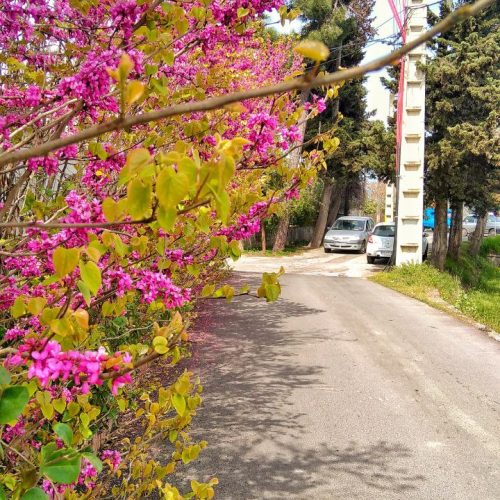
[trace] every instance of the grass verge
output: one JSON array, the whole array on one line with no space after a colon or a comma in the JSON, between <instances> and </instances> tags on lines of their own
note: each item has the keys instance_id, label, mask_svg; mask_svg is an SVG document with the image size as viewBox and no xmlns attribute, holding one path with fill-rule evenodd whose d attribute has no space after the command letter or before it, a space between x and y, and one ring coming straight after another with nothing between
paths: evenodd
<instances>
[{"instance_id":1,"label":"grass verge","mask_svg":"<svg viewBox=\"0 0 500 500\"><path fill-rule=\"evenodd\" d=\"M298 246L291 246L286 248L282 251L274 252L271 250L267 250L263 252L259 249L245 249L242 253L253 256L286 256L299 255L308 249L306 247Z\"/></svg>"},{"instance_id":2,"label":"grass verge","mask_svg":"<svg viewBox=\"0 0 500 500\"><path fill-rule=\"evenodd\" d=\"M479 256L473 257L467 253L468 244L464 243L460 259L456 261L447 260L446 272L441 272L426 263L419 265L404 265L385 272L378 273L369 279L417 299L439 309L449 312L459 312L465 316L483 324L495 331L500 333L500 316L499 312L500 296L500 269L493 264L485 256L500 246L500 235L492 238L485 239Z\"/></svg>"}]
</instances>

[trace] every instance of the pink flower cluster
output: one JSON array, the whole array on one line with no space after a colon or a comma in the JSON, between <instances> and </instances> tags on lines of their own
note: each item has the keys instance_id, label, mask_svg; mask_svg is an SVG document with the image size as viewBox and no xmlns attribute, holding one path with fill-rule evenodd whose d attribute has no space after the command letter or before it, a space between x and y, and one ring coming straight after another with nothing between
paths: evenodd
<instances>
[{"instance_id":1,"label":"pink flower cluster","mask_svg":"<svg viewBox=\"0 0 500 500\"><path fill-rule=\"evenodd\" d=\"M17 340L22 338L26 335L27 331L21 328L15 327L14 327L7 330L4 335L4 340L9 341Z\"/></svg>"},{"instance_id":2,"label":"pink flower cluster","mask_svg":"<svg viewBox=\"0 0 500 500\"><path fill-rule=\"evenodd\" d=\"M267 212L268 204L265 202L258 202L251 206L248 213L239 216L236 224L218 231L217 235L225 235L228 241L237 240L241 240L249 238L261 230L261 220Z\"/></svg>"},{"instance_id":3,"label":"pink flower cluster","mask_svg":"<svg viewBox=\"0 0 500 500\"><path fill-rule=\"evenodd\" d=\"M37 378L43 387L48 387L51 382L58 381L70 381L80 388L81 395L88 393L92 385L102 385L101 376L104 370L104 366L111 358L102 346L98 351L63 351L60 344L53 340L47 342L29 339L20 345L16 353L8 359L8 364L12 366L24 365L27 361L31 361L28 371L28 378ZM132 359L129 353L120 354L116 352L115 356L121 363L112 364L112 370L119 371L125 365L131 364ZM113 394L117 394L119 388L132 381L129 373L113 379L112 390Z\"/></svg>"},{"instance_id":4,"label":"pink flower cluster","mask_svg":"<svg viewBox=\"0 0 500 500\"><path fill-rule=\"evenodd\" d=\"M3 431L2 435L2 439L7 443L11 442L15 438L23 435L26 433L25 424L24 418L21 416L14 426L7 425Z\"/></svg>"},{"instance_id":5,"label":"pink flower cluster","mask_svg":"<svg viewBox=\"0 0 500 500\"><path fill-rule=\"evenodd\" d=\"M120 465L122 460L120 452L119 452L115 450L104 450L101 454L100 458L104 461L108 460L112 469L116 470L119 466Z\"/></svg>"},{"instance_id":6,"label":"pink flower cluster","mask_svg":"<svg viewBox=\"0 0 500 500\"><path fill-rule=\"evenodd\" d=\"M113 289L116 291L114 293L119 297L123 297L127 292L133 289L133 281L131 276L124 271L120 269L111 269L106 271L105 275L103 278L103 283L107 289Z\"/></svg>"},{"instance_id":7,"label":"pink flower cluster","mask_svg":"<svg viewBox=\"0 0 500 500\"><path fill-rule=\"evenodd\" d=\"M19 269L22 277L38 277L42 275L42 266L39 260L34 256L20 256L18 257L10 257L5 260L4 264L6 269L10 270Z\"/></svg>"},{"instance_id":8,"label":"pink flower cluster","mask_svg":"<svg viewBox=\"0 0 500 500\"><path fill-rule=\"evenodd\" d=\"M172 250L167 248L165 251L165 257L171 261L176 263L182 268L189 264L192 264L194 260L191 255L186 255L182 249L176 249Z\"/></svg>"},{"instance_id":9,"label":"pink flower cluster","mask_svg":"<svg viewBox=\"0 0 500 500\"><path fill-rule=\"evenodd\" d=\"M145 303L149 304L158 299L161 299L165 306L170 309L182 306L191 300L191 293L189 289L182 289L172 283L171 279L160 272L154 272L146 270L140 272L139 281L135 287L142 292L141 299Z\"/></svg>"}]
</instances>

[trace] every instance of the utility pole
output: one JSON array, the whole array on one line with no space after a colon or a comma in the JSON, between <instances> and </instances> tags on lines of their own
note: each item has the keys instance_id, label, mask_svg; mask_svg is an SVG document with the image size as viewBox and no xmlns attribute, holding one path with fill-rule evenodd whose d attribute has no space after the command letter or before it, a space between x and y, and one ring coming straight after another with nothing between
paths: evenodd
<instances>
[{"instance_id":1,"label":"utility pole","mask_svg":"<svg viewBox=\"0 0 500 500\"><path fill-rule=\"evenodd\" d=\"M424 156L425 138L425 77L423 73L418 67L420 63L425 63L425 45L422 45L407 54L404 66L403 98L399 101L402 106L401 132L396 201L396 214L397 236L395 240L396 265L412 262L417 263L422 263L423 203ZM410 0L406 13L406 40L410 41L422 34L426 27L427 19L427 8L423 0Z\"/></svg>"}]
</instances>

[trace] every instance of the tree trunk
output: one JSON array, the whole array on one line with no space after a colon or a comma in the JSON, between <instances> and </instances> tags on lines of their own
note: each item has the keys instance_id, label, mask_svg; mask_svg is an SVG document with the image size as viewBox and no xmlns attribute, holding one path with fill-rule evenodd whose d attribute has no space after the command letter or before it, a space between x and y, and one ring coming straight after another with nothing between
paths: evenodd
<instances>
[{"instance_id":1,"label":"tree trunk","mask_svg":"<svg viewBox=\"0 0 500 500\"><path fill-rule=\"evenodd\" d=\"M433 235L431 261L434 266L441 271L444 271L447 248L447 199L436 199L434 220L435 224Z\"/></svg>"},{"instance_id":2,"label":"tree trunk","mask_svg":"<svg viewBox=\"0 0 500 500\"><path fill-rule=\"evenodd\" d=\"M288 232L290 220L290 207L286 207L284 212L279 221L278 227L277 229L275 241L273 247L273 252L282 251L284 250L286 243Z\"/></svg>"},{"instance_id":3,"label":"tree trunk","mask_svg":"<svg viewBox=\"0 0 500 500\"><path fill-rule=\"evenodd\" d=\"M344 191L344 203L343 212L345 216L349 215L350 209L350 193L351 189L350 189L349 185L347 185Z\"/></svg>"},{"instance_id":4,"label":"tree trunk","mask_svg":"<svg viewBox=\"0 0 500 500\"><path fill-rule=\"evenodd\" d=\"M460 248L462 240L463 207L463 202L453 202L451 206L452 213L451 218L451 225L448 246L448 256L454 260L458 260L460 255Z\"/></svg>"},{"instance_id":5,"label":"tree trunk","mask_svg":"<svg viewBox=\"0 0 500 500\"><path fill-rule=\"evenodd\" d=\"M343 183L337 180L335 184L335 188L328 216L327 227L331 227L337 218L339 211L342 198L342 192L344 188Z\"/></svg>"},{"instance_id":6,"label":"tree trunk","mask_svg":"<svg viewBox=\"0 0 500 500\"><path fill-rule=\"evenodd\" d=\"M479 252L484 234L488 215L487 211L485 214L481 215L478 219L476 226L472 235L469 249L469 253L474 256L477 256Z\"/></svg>"},{"instance_id":7,"label":"tree trunk","mask_svg":"<svg viewBox=\"0 0 500 500\"><path fill-rule=\"evenodd\" d=\"M290 221L290 203L285 203L284 212L279 221L276 237L273 247L273 252L282 251L284 250ZM298 167L300 161L302 148L298 147L291 152L289 162L289 168L293 169ZM306 116L306 111L304 111L300 119L299 132L300 130L300 141L303 142L303 140L307 123ZM307 102L310 93L310 90L308 89L302 91L300 100L302 105Z\"/></svg>"},{"instance_id":8,"label":"tree trunk","mask_svg":"<svg viewBox=\"0 0 500 500\"><path fill-rule=\"evenodd\" d=\"M334 190L334 180L327 178L324 185L322 200L320 204L319 211L310 245L311 248L318 248L321 246L327 225L329 211L332 198L332 194Z\"/></svg>"},{"instance_id":9,"label":"tree trunk","mask_svg":"<svg viewBox=\"0 0 500 500\"><path fill-rule=\"evenodd\" d=\"M261 245L262 253L265 253L267 249L266 233L265 228L264 221L262 221L261 224Z\"/></svg>"}]
</instances>

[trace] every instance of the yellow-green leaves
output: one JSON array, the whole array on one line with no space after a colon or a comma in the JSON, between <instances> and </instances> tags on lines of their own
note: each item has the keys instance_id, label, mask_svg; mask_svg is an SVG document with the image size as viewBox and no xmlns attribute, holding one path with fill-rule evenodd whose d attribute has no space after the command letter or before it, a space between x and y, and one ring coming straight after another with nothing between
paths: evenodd
<instances>
[{"instance_id":1,"label":"yellow-green leaves","mask_svg":"<svg viewBox=\"0 0 500 500\"><path fill-rule=\"evenodd\" d=\"M158 176L156 184L156 195L159 201L158 221L163 228L167 230L172 230L174 225L177 213L177 206L184 198L187 194L190 186L189 177L182 171L178 172L171 166L165 166Z\"/></svg>"},{"instance_id":2,"label":"yellow-green leaves","mask_svg":"<svg viewBox=\"0 0 500 500\"><path fill-rule=\"evenodd\" d=\"M113 222L118 220L118 204L112 198L108 197L103 200L102 206L102 210L105 217L108 222Z\"/></svg>"},{"instance_id":3,"label":"yellow-green leaves","mask_svg":"<svg viewBox=\"0 0 500 500\"><path fill-rule=\"evenodd\" d=\"M155 351L159 354L165 354L169 351L168 342L166 338L162 336L156 336L153 340L153 347Z\"/></svg>"},{"instance_id":4,"label":"yellow-green leaves","mask_svg":"<svg viewBox=\"0 0 500 500\"><path fill-rule=\"evenodd\" d=\"M22 296L18 296L15 300L13 305L11 306L10 311L13 318L16 319L26 314L26 306L24 300Z\"/></svg>"},{"instance_id":5,"label":"yellow-green leaves","mask_svg":"<svg viewBox=\"0 0 500 500\"><path fill-rule=\"evenodd\" d=\"M283 275L285 271L283 267L281 267L278 273L263 273L263 276L261 285L257 291L257 295L260 297L265 298L267 302L277 301L281 292L281 287L278 281L279 277Z\"/></svg>"},{"instance_id":6,"label":"yellow-green leaves","mask_svg":"<svg viewBox=\"0 0 500 500\"><path fill-rule=\"evenodd\" d=\"M329 55L329 51L328 47L320 41L310 40L303 40L295 47L295 51L303 56L313 60L317 62L323 61L327 59Z\"/></svg>"},{"instance_id":7,"label":"yellow-green leaves","mask_svg":"<svg viewBox=\"0 0 500 500\"><path fill-rule=\"evenodd\" d=\"M134 66L134 64L132 60L128 54L124 53L123 53L121 57L120 62L118 68L118 74L121 81L125 80L128 76L132 70Z\"/></svg>"},{"instance_id":8,"label":"yellow-green leaves","mask_svg":"<svg viewBox=\"0 0 500 500\"><path fill-rule=\"evenodd\" d=\"M128 154L125 166L121 171L119 175L118 185L121 186L125 185L129 180L133 178L140 173L140 171L146 167L152 161L151 156L149 152L146 148L138 148L133 150Z\"/></svg>"},{"instance_id":9,"label":"yellow-green leaves","mask_svg":"<svg viewBox=\"0 0 500 500\"><path fill-rule=\"evenodd\" d=\"M98 266L94 262L90 261L85 262L81 260L79 265L80 273L81 278L83 282L88 288L92 295L96 295L101 285L102 280L101 276L101 272Z\"/></svg>"},{"instance_id":10,"label":"yellow-green leaves","mask_svg":"<svg viewBox=\"0 0 500 500\"><path fill-rule=\"evenodd\" d=\"M27 302L27 306L28 312L32 314L33 315L38 315L40 314L47 303L47 299L46 299L42 297L33 297L35 298L30 298Z\"/></svg>"},{"instance_id":11,"label":"yellow-green leaves","mask_svg":"<svg viewBox=\"0 0 500 500\"><path fill-rule=\"evenodd\" d=\"M36 392L36 400L38 403L44 417L50 420L54 415L54 408L52 404L52 397L50 393L46 391L41 392Z\"/></svg>"},{"instance_id":12,"label":"yellow-green leaves","mask_svg":"<svg viewBox=\"0 0 500 500\"><path fill-rule=\"evenodd\" d=\"M62 247L58 247L54 252L52 258L57 277L61 278L72 272L78 264L80 250L78 248L74 248L68 249Z\"/></svg>"},{"instance_id":13,"label":"yellow-green leaves","mask_svg":"<svg viewBox=\"0 0 500 500\"><path fill-rule=\"evenodd\" d=\"M152 180L150 177L143 179L137 178L129 182L127 188L127 210L134 220L140 220L148 217L151 215L152 189Z\"/></svg>"},{"instance_id":14,"label":"yellow-green leaves","mask_svg":"<svg viewBox=\"0 0 500 500\"><path fill-rule=\"evenodd\" d=\"M179 415L179 416L183 416L186 410L186 400L184 396L180 394L173 394L171 398L172 404L176 410Z\"/></svg>"},{"instance_id":15,"label":"yellow-green leaves","mask_svg":"<svg viewBox=\"0 0 500 500\"><path fill-rule=\"evenodd\" d=\"M246 16L250 13L250 10L246 8L241 7L237 9L237 14L238 18L242 18Z\"/></svg>"},{"instance_id":16,"label":"yellow-green leaves","mask_svg":"<svg viewBox=\"0 0 500 500\"><path fill-rule=\"evenodd\" d=\"M133 80L127 83L125 94L125 103L129 106L136 102L140 98L144 92L144 84L136 80Z\"/></svg>"}]
</instances>

